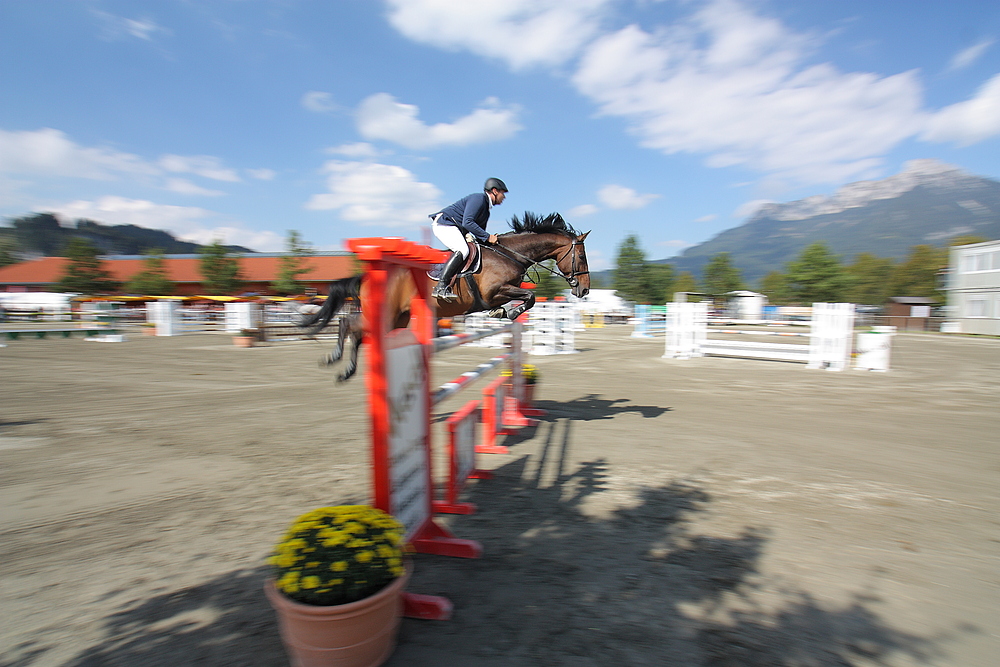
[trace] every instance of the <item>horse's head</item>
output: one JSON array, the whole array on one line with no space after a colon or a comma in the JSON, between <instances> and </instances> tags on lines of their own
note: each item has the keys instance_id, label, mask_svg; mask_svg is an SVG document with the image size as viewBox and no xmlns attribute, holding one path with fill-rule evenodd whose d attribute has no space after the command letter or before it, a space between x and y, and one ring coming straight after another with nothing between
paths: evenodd
<instances>
[{"instance_id":1,"label":"horse's head","mask_svg":"<svg viewBox=\"0 0 1000 667\"><path fill-rule=\"evenodd\" d=\"M590 292L590 278L584 242L590 231L567 238L565 248L557 260L557 267L566 279L572 290L572 294L578 298L582 298Z\"/></svg>"},{"instance_id":2,"label":"horse's head","mask_svg":"<svg viewBox=\"0 0 1000 667\"><path fill-rule=\"evenodd\" d=\"M514 215L510 223L515 235L539 238L545 240L536 244L529 240L535 247L533 260L551 259L556 261L557 268L570 285L574 296L581 298L589 294L590 280L584 242L589 232L580 234L564 221L561 215L554 213L541 217L526 211L522 220Z\"/></svg>"}]
</instances>

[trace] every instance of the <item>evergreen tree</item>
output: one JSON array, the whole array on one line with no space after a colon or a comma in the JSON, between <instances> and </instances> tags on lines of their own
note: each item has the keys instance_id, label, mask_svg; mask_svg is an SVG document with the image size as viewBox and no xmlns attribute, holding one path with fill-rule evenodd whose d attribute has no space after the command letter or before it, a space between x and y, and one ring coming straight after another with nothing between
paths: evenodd
<instances>
[{"instance_id":1,"label":"evergreen tree","mask_svg":"<svg viewBox=\"0 0 1000 667\"><path fill-rule=\"evenodd\" d=\"M739 269L732 265L729 252L721 252L714 255L704 269L704 282L707 292L716 296L725 294L729 292L742 289L743 283Z\"/></svg>"},{"instance_id":2,"label":"evergreen tree","mask_svg":"<svg viewBox=\"0 0 1000 667\"><path fill-rule=\"evenodd\" d=\"M759 292L767 296L769 303L776 305L786 305L791 301L791 297L786 276L778 270L772 270L760 280Z\"/></svg>"},{"instance_id":3,"label":"evergreen tree","mask_svg":"<svg viewBox=\"0 0 1000 667\"><path fill-rule=\"evenodd\" d=\"M27 252L39 253L45 256L58 256L60 250L66 247L67 242L66 235L69 230L62 227L56 217L49 213L40 213L13 219L12 224L15 237L19 246Z\"/></svg>"},{"instance_id":4,"label":"evergreen tree","mask_svg":"<svg viewBox=\"0 0 1000 667\"><path fill-rule=\"evenodd\" d=\"M853 263L845 268L851 279L851 285L846 296L848 301L856 304L879 305L885 304L890 296L890 282L894 269L894 263L892 259L878 257L870 253L864 252L858 254Z\"/></svg>"},{"instance_id":5,"label":"evergreen tree","mask_svg":"<svg viewBox=\"0 0 1000 667\"><path fill-rule=\"evenodd\" d=\"M838 302L844 299L850 284L850 280L840 263L839 258L831 253L825 243L817 242L806 247L798 259L788 263L786 273L788 284L792 298L801 303L808 304L815 302Z\"/></svg>"},{"instance_id":6,"label":"evergreen tree","mask_svg":"<svg viewBox=\"0 0 1000 667\"><path fill-rule=\"evenodd\" d=\"M144 262L144 268L131 277L125 287L126 291L134 294L160 296L173 294L175 285L169 278L169 274L165 265L165 256L161 251L153 250L143 253L147 256Z\"/></svg>"},{"instance_id":7,"label":"evergreen tree","mask_svg":"<svg viewBox=\"0 0 1000 667\"><path fill-rule=\"evenodd\" d=\"M17 245L13 238L0 237L0 267L2 267L16 263L20 261L17 255L16 256Z\"/></svg>"},{"instance_id":8,"label":"evergreen tree","mask_svg":"<svg viewBox=\"0 0 1000 667\"><path fill-rule=\"evenodd\" d=\"M693 273L685 271L680 273L674 282L673 287L673 292L697 293L702 292ZM689 296L687 300L693 302L697 302L701 301L701 297L693 296ZM673 294L669 300L673 301Z\"/></svg>"},{"instance_id":9,"label":"evergreen tree","mask_svg":"<svg viewBox=\"0 0 1000 667\"><path fill-rule=\"evenodd\" d=\"M199 250L200 260L200 269L204 282L204 289L208 294L219 295L233 294L241 289L243 282L240 275L240 268L238 259L229 256L228 252L218 239L211 244L203 247Z\"/></svg>"},{"instance_id":10,"label":"evergreen tree","mask_svg":"<svg viewBox=\"0 0 1000 667\"><path fill-rule=\"evenodd\" d=\"M627 236L619 247L614 274L613 286L616 291L617 296L627 301L642 303L648 299L645 254L640 245L638 237L633 234Z\"/></svg>"},{"instance_id":11,"label":"evergreen tree","mask_svg":"<svg viewBox=\"0 0 1000 667\"><path fill-rule=\"evenodd\" d=\"M938 290L940 272L948 266L948 251L928 245L918 245L912 247L906 260L899 264L893 272L889 288L890 292L889 296L925 297L943 301L945 297Z\"/></svg>"},{"instance_id":12,"label":"evergreen tree","mask_svg":"<svg viewBox=\"0 0 1000 667\"><path fill-rule=\"evenodd\" d=\"M302 294L306 286L298 280L298 276L311 272L314 268L307 265L307 259L315 254L312 248L307 244L303 242L298 231L290 229L286 241L286 253L280 259L278 279L271 283L272 290L280 295Z\"/></svg>"},{"instance_id":13,"label":"evergreen tree","mask_svg":"<svg viewBox=\"0 0 1000 667\"><path fill-rule=\"evenodd\" d=\"M63 255L69 259L64 273L57 284L57 289L64 292L76 292L84 294L96 294L113 292L118 289L119 285L104 268L102 262L99 258L100 250L88 240L77 237L72 237L67 244Z\"/></svg>"},{"instance_id":14,"label":"evergreen tree","mask_svg":"<svg viewBox=\"0 0 1000 667\"><path fill-rule=\"evenodd\" d=\"M646 267L647 300L654 305L662 305L672 300L675 280L675 271L673 266L669 264L658 264L648 263Z\"/></svg>"}]
</instances>

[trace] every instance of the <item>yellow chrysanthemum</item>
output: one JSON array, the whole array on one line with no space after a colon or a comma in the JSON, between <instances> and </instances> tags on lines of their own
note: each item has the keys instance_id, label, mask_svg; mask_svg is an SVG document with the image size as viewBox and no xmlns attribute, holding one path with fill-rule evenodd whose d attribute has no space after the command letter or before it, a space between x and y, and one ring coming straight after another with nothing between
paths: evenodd
<instances>
[{"instance_id":1,"label":"yellow chrysanthemum","mask_svg":"<svg viewBox=\"0 0 1000 667\"><path fill-rule=\"evenodd\" d=\"M355 560L360 563L367 563L371 561L374 556L373 552L369 551L361 551L355 555Z\"/></svg>"},{"instance_id":2,"label":"yellow chrysanthemum","mask_svg":"<svg viewBox=\"0 0 1000 667\"><path fill-rule=\"evenodd\" d=\"M337 561L330 564L330 570L334 572L342 572L348 570L348 563L345 561Z\"/></svg>"},{"instance_id":3,"label":"yellow chrysanthemum","mask_svg":"<svg viewBox=\"0 0 1000 667\"><path fill-rule=\"evenodd\" d=\"M302 588L307 589L313 589L318 588L321 584L321 580L316 576L307 576L302 579L301 584Z\"/></svg>"}]
</instances>

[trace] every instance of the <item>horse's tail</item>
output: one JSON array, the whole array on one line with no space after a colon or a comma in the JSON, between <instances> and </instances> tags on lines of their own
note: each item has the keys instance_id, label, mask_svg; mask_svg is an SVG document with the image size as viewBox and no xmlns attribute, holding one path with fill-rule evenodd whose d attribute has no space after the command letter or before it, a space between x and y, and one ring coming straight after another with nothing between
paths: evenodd
<instances>
[{"instance_id":1,"label":"horse's tail","mask_svg":"<svg viewBox=\"0 0 1000 667\"><path fill-rule=\"evenodd\" d=\"M307 335L314 335L323 329L337 312L342 308L348 299L352 297L358 299L360 295L361 276L355 276L339 280L331 283L327 299L319 310L312 314L300 314L294 323L298 326L307 329Z\"/></svg>"}]
</instances>

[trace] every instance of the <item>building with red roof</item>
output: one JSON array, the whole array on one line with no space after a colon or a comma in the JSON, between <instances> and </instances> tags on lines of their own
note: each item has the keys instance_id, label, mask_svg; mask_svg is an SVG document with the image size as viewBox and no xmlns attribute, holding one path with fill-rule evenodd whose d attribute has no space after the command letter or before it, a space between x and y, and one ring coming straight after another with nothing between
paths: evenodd
<instances>
[{"instance_id":1,"label":"building with red roof","mask_svg":"<svg viewBox=\"0 0 1000 667\"><path fill-rule=\"evenodd\" d=\"M56 284L64 274L69 260L62 257L43 257L0 268L0 292L53 292ZM325 293L330 282L351 276L357 271L353 253L339 251L318 252L304 260L303 265L309 272L297 276L300 282L321 293ZM272 294L270 284L278 278L281 268L282 253L231 254L239 263L241 276L244 282L241 293ZM164 265L169 278L175 285L174 293L180 296L205 294L200 268L200 255L165 255ZM101 257L104 269L116 280L123 284L145 269L145 255L114 255Z\"/></svg>"}]
</instances>

